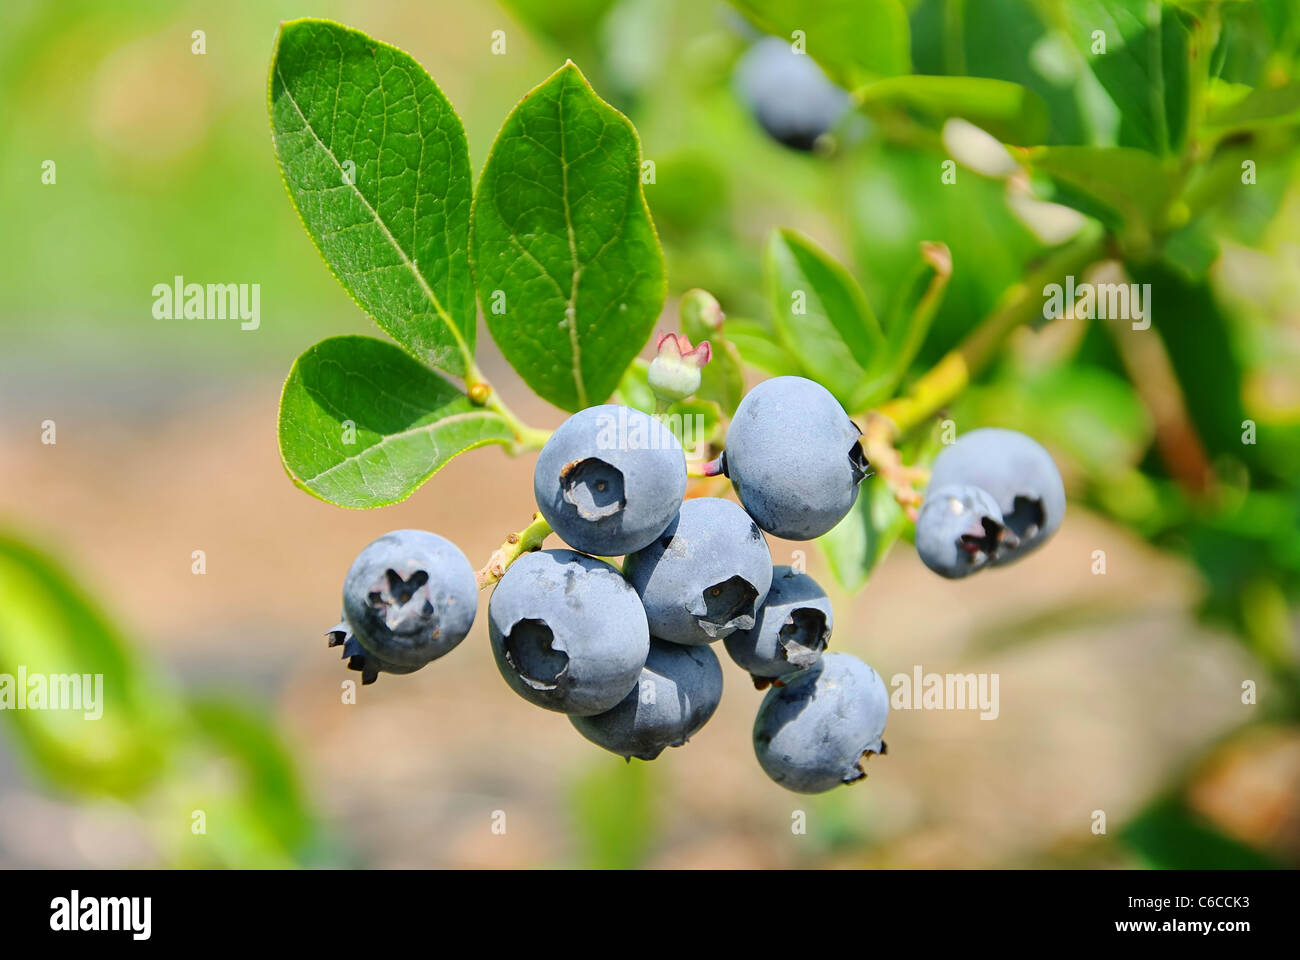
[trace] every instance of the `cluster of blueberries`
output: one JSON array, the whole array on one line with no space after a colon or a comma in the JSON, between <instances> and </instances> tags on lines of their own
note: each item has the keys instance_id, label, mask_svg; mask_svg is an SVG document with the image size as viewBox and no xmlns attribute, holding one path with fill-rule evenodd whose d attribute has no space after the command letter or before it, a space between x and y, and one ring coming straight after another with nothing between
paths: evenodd
<instances>
[{"instance_id":1,"label":"cluster of blueberries","mask_svg":"<svg viewBox=\"0 0 1300 960\"><path fill-rule=\"evenodd\" d=\"M694 735L714 713L722 693L722 669L710 645L722 639L730 657L767 691L754 724L753 743L760 765L774 781L792 790L814 794L862 778L861 759L886 750L882 738L889 709L887 686L873 669L849 654L825 652L833 624L828 595L809 575L788 566L774 566L763 532L801 541L826 533L851 510L868 469L855 424L825 388L799 376L764 381L745 396L730 423L720 464L743 506L713 496L685 499L687 475L684 451L668 427L644 412L612 404L573 414L547 441L535 467L534 490L541 515L570 548L526 552L506 569L489 600L489 635L496 663L507 684L529 703L566 714L585 738L623 757L650 760ZM399 529L364 548L345 578L342 620L329 635L367 684L381 672L409 673L450 651L468 634L476 612L476 575L458 547L432 532ZM1060 520L1056 499L1027 505L1034 492L1021 490L1005 501L1005 472L982 461L991 431L975 431L939 458L945 479L921 510L930 565L949 576L960 566L1002 562L1042 541ZM1008 450L1029 450L1003 438ZM625 557L621 571L610 558Z\"/></svg>"}]
</instances>

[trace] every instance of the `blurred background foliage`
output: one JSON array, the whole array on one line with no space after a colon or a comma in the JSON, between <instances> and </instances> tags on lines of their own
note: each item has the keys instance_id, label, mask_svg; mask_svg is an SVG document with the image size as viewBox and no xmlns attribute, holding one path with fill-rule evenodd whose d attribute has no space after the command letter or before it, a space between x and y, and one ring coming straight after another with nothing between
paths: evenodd
<instances>
[{"instance_id":1,"label":"blurred background foliage","mask_svg":"<svg viewBox=\"0 0 1300 960\"><path fill-rule=\"evenodd\" d=\"M729 314L724 337L751 376L804 369L773 326L763 256L773 227L797 229L848 269L878 317L899 309L927 241L951 250L952 276L903 383L910 383L1000 310L1021 310L1023 320L969 387L939 412L962 426L1012 426L1045 440L1063 465L1073 501L1180 560L1197 578L1196 615L1237 638L1269 692L1244 722L1192 751L1183 769L1096 847L1065 844L1015 859L1040 865L1269 866L1300 860L1295 749L1300 721L1300 277L1298 7L1296 1L1148 3L1144 0L873 0L866 2L751 0L504 0L500 3L346 3L12 0L0 10L0 276L6 446L27 426L16 418L76 398L152 423L179 392L214 405L281 374L297 351L323 335L370 331L306 242L274 169L265 114L265 72L277 21L299 15L331 17L408 48L429 70L463 117L476 170L509 107L566 56L577 61L598 91L635 121L656 176L645 188L667 256L670 299L695 286L713 291ZM25 533L0 538L0 671L103 672L110 707L96 724L47 712L15 712L2 724L32 781L71 798L129 804L158 828L153 858L171 866L265 866L366 863L364 852L323 821L291 744L255 698L177 679L96 607L110 598L76 575L77 556L50 559L62 532L58 515L33 512L26 491L5 486L4 510ZM736 93L736 63L765 31L786 37L798 29L829 76L855 95L855 106L813 152L790 151L767 136ZM671 814L653 800L662 785L654 768L602 758L576 769L564 796L574 840L564 862L613 868L648 863ZM179 274L194 282L261 281L263 326L255 336L221 323L157 323L150 318L151 286ZM1151 284L1152 330L1132 331L1126 321L1042 318L1042 283L1063 263L1084 279ZM847 590L860 588L907 528L887 491L871 482L855 514L823 544L832 573ZM798 801L814 815L800 865L867 863L884 830L841 792ZM1248 794L1247 812L1216 809L1212 787L1246 757L1277 772ZM976 173L988 143L958 139L963 118L1007 143L1014 173ZM185 840L195 808L233 826L197 855ZM938 443L929 421L905 441L907 456L924 461ZM150 457L147 438L121 444L120 457ZM42 162L57 160L57 187L40 186ZM508 54L490 56L491 32L506 30ZM190 53L194 29L206 31L207 54ZM720 381L711 388L724 407L735 389ZM1096 54L1094 30L1104 30L1112 52ZM1078 614L1064 609L1043 616L1059 626ZM1085 239L1079 257L1052 258Z\"/></svg>"}]
</instances>

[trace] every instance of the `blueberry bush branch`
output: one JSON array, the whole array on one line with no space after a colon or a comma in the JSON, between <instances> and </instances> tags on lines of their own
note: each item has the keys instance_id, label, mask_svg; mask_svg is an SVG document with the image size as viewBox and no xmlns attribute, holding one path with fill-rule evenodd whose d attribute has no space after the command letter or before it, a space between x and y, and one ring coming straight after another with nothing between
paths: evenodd
<instances>
[{"instance_id":1,"label":"blueberry bush branch","mask_svg":"<svg viewBox=\"0 0 1300 960\"><path fill-rule=\"evenodd\" d=\"M551 526L540 513L535 513L533 519L528 526L517 532L511 533L476 574L476 582L479 590L495 585L502 577L511 564L524 554L541 549L544 541L553 531Z\"/></svg>"}]
</instances>

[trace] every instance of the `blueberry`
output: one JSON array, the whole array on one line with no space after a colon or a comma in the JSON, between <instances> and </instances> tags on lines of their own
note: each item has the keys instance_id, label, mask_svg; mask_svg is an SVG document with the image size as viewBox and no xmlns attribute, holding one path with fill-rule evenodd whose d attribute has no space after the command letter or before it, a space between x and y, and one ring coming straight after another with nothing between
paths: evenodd
<instances>
[{"instance_id":1,"label":"blueberry","mask_svg":"<svg viewBox=\"0 0 1300 960\"><path fill-rule=\"evenodd\" d=\"M683 503L676 518L655 542L627 556L623 572L641 598L652 635L671 642L689 645L706 644L754 626L757 610L766 598L772 578L771 557L764 537L752 519L732 502L716 498L694 498Z\"/></svg>"},{"instance_id":2,"label":"blueberry","mask_svg":"<svg viewBox=\"0 0 1300 960\"><path fill-rule=\"evenodd\" d=\"M506 682L525 700L551 710L581 716L600 714L616 706L636 685L650 647L645 613L634 591L613 567L599 560L569 550L557 549L525 554L506 569L489 602L489 635L497 665Z\"/></svg>"},{"instance_id":3,"label":"blueberry","mask_svg":"<svg viewBox=\"0 0 1300 960\"><path fill-rule=\"evenodd\" d=\"M375 681L379 672L408 673L449 652L464 639L473 624L477 603L476 575L463 553L451 541L430 532L406 529L393 531L369 544L355 559L344 582L342 621L328 633L331 646L342 645L350 668L362 672L363 685Z\"/></svg>"},{"instance_id":4,"label":"blueberry","mask_svg":"<svg viewBox=\"0 0 1300 960\"><path fill-rule=\"evenodd\" d=\"M812 58L795 52L787 41L776 37L763 37L738 62L735 78L740 97L748 104L758 122L771 137L785 146L802 151L812 151L820 137L828 132L849 107L850 97L846 91L832 83Z\"/></svg>"},{"instance_id":5,"label":"blueberry","mask_svg":"<svg viewBox=\"0 0 1300 960\"><path fill-rule=\"evenodd\" d=\"M725 639L726 650L733 660L758 681L781 677L812 665L826 648L833 626L831 605L824 591L813 578L788 566L774 567L771 587L753 628L735 633Z\"/></svg>"},{"instance_id":6,"label":"blueberry","mask_svg":"<svg viewBox=\"0 0 1300 960\"><path fill-rule=\"evenodd\" d=\"M748 393L740 403L728 429L722 465L745 508L763 529L787 540L810 540L833 528L852 508L869 467L859 443L861 432L834 398L822 385L801 377L786 376L765 380Z\"/></svg>"},{"instance_id":7,"label":"blueberry","mask_svg":"<svg viewBox=\"0 0 1300 960\"><path fill-rule=\"evenodd\" d=\"M1065 492L1060 474L1049 453L1033 439L1019 432L997 428L981 428L961 435L955 443L944 448L936 458L931 471L930 490L953 486L973 486L988 492L1001 511L1003 523L1010 535L991 557L993 566L1012 562L1039 547L1051 537L1061 524L1066 508Z\"/></svg>"},{"instance_id":8,"label":"blueberry","mask_svg":"<svg viewBox=\"0 0 1300 960\"><path fill-rule=\"evenodd\" d=\"M951 486L928 490L919 513L915 530L915 544L919 557L929 569L949 579L961 578L980 570L990 563L1000 550L1014 547L1018 541L1013 533L1004 527L1002 513L991 494L975 486Z\"/></svg>"},{"instance_id":9,"label":"blueberry","mask_svg":"<svg viewBox=\"0 0 1300 960\"><path fill-rule=\"evenodd\" d=\"M575 413L559 427L541 450L534 472L534 490L539 509L556 533L570 546L579 551L604 556L619 556L641 548L655 539L673 519L684 495L686 484L685 456L679 441L666 426L641 411L616 405L601 405Z\"/></svg>"},{"instance_id":10,"label":"blueberry","mask_svg":"<svg viewBox=\"0 0 1300 960\"><path fill-rule=\"evenodd\" d=\"M753 730L754 746L760 765L772 780L797 793L821 793L843 783L852 783L866 776L860 765L866 754L886 752L882 738L889 711L889 695L882 678L858 658L842 653L826 653L810 667L788 677L784 686L769 689L760 707Z\"/></svg>"},{"instance_id":11,"label":"blueberry","mask_svg":"<svg viewBox=\"0 0 1300 960\"><path fill-rule=\"evenodd\" d=\"M720 702L723 680L718 658L708 646L683 646L651 638L649 654L636 686L616 707L604 713L589 717L571 717L571 722L585 738L622 757L654 760L666 747L682 745L708 721Z\"/></svg>"}]
</instances>

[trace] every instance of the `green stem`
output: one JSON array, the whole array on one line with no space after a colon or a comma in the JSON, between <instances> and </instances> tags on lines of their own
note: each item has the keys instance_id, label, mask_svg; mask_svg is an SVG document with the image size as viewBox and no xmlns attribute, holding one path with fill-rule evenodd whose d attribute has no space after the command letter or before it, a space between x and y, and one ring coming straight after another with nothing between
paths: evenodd
<instances>
[{"instance_id":1,"label":"green stem","mask_svg":"<svg viewBox=\"0 0 1300 960\"><path fill-rule=\"evenodd\" d=\"M1091 224L1071 243L1057 251L1024 281L1008 288L998 307L973 330L962 343L948 353L912 384L904 394L878 407L873 413L892 421L895 437L911 431L954 400L966 387L998 354L1003 343L1016 327L1042 317L1043 288L1066 275L1079 275L1105 253L1105 232Z\"/></svg>"},{"instance_id":2,"label":"green stem","mask_svg":"<svg viewBox=\"0 0 1300 960\"><path fill-rule=\"evenodd\" d=\"M497 583L511 564L525 553L532 552L540 549L546 537L554 531L540 513L535 513L531 523L521 531L509 535L504 542L492 555L484 566L476 574L477 583L480 590Z\"/></svg>"},{"instance_id":3,"label":"green stem","mask_svg":"<svg viewBox=\"0 0 1300 960\"><path fill-rule=\"evenodd\" d=\"M514 453L530 450L540 449L550 437L552 432L531 427L525 423L511 411L477 366L472 361L465 376L467 392L471 402L497 413L509 426L515 437L515 442L510 451Z\"/></svg>"}]
</instances>

